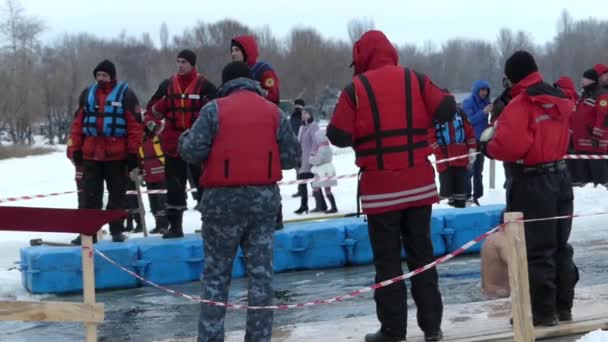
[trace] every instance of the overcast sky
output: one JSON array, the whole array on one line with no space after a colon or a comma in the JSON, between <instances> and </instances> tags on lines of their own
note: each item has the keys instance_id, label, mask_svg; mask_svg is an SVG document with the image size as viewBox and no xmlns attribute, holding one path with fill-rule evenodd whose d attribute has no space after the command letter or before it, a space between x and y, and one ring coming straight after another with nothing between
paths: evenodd
<instances>
[{"instance_id":1,"label":"overcast sky","mask_svg":"<svg viewBox=\"0 0 608 342\"><path fill-rule=\"evenodd\" d=\"M451 37L474 38L494 41L500 28L506 26L531 33L537 43L547 42L555 35L558 17L563 9L568 9L575 20L596 16L601 19L608 18L608 0L512 0L508 1L452 0L302 0L298 1L290 0L180 0L158 1L146 0L20 0L27 13L41 18L49 28L42 39L49 41L63 33L87 32L104 37L114 37L124 30L131 36L149 32L157 44L161 22L166 21L171 36L193 26L198 21L213 22L226 18L235 19L253 28L268 25L275 35L283 39L294 26L314 27L326 37L347 39L346 23L353 17L366 17L374 20L377 28L383 30L394 43L413 43L421 45L426 41L432 41L439 45Z\"/></svg>"}]
</instances>

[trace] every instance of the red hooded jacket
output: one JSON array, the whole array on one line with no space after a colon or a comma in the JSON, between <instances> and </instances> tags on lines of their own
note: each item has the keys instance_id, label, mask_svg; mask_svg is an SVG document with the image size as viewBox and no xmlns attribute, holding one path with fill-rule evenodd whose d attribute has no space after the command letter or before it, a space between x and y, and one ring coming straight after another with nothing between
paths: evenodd
<instances>
[{"instance_id":1,"label":"red hooded jacket","mask_svg":"<svg viewBox=\"0 0 608 342\"><path fill-rule=\"evenodd\" d=\"M561 77L556 81L554 85L561 89L568 98L576 103L578 102L579 98L575 85L571 78L567 77L568 76L564 76L562 77Z\"/></svg>"},{"instance_id":2,"label":"red hooded jacket","mask_svg":"<svg viewBox=\"0 0 608 342\"><path fill-rule=\"evenodd\" d=\"M488 142L487 152L491 157L502 161L513 162L527 166L531 166L561 160L567 151L569 140L569 121L575 106L574 102L566 97L561 91L543 82L542 76L538 72L534 72L523 79L514 86L511 91L513 98L505 108L497 120L495 136Z\"/></svg>"},{"instance_id":3,"label":"red hooded jacket","mask_svg":"<svg viewBox=\"0 0 608 342\"><path fill-rule=\"evenodd\" d=\"M428 142L428 134L435 118L444 123L456 110L454 98L437 87L428 77L397 65L398 61L397 51L381 31L368 31L353 46L354 81L342 91L327 131L327 136L333 144L341 147L352 146L356 153L356 164L361 170L360 191L363 213L376 214L432 204L438 201L437 189L434 180L434 170L427 157L431 152Z\"/></svg>"},{"instance_id":4,"label":"red hooded jacket","mask_svg":"<svg viewBox=\"0 0 608 342\"><path fill-rule=\"evenodd\" d=\"M245 61L249 66L252 72L254 79L259 82L261 86L266 92L266 98L270 101L278 105L280 101L279 82L278 77L270 64L257 60L259 56L257 43L254 37L250 35L244 35L233 38L233 43L236 42L242 49L245 59Z\"/></svg>"},{"instance_id":5,"label":"red hooded jacket","mask_svg":"<svg viewBox=\"0 0 608 342\"><path fill-rule=\"evenodd\" d=\"M141 111L136 95L129 89L126 90L122 105L124 109L124 115L126 123L127 136L85 136L83 129L84 127L84 118L85 110L89 88L87 88L80 94L79 107L71 127L70 138L68 142L68 157L76 151L82 151L84 160L104 161L123 160L127 159L128 154L137 154L143 137L143 127L141 121ZM96 104L104 104L107 97L117 83L115 81L100 83L95 93L95 100ZM98 132L103 131L104 121L103 117L99 116L96 123Z\"/></svg>"}]
</instances>

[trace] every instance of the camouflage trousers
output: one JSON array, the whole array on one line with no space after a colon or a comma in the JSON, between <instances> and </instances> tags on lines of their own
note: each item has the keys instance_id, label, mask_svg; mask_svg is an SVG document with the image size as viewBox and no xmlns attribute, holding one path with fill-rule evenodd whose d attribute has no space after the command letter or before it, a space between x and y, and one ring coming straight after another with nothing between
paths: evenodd
<instances>
[{"instance_id":1,"label":"camouflage trousers","mask_svg":"<svg viewBox=\"0 0 608 342\"><path fill-rule=\"evenodd\" d=\"M273 301L272 276L273 276L272 259L273 234L275 229L280 197L273 188L268 188L260 193L255 191L231 195L240 195L236 201L245 200L239 209L232 205L235 201L234 197L225 203L228 207L222 210L220 202L223 194L213 195L214 189L204 190L201 204L204 222L203 229L205 262L202 279L202 298L220 302L228 301L234 259L239 245L242 251L248 279L248 305L253 306L271 305ZM211 342L224 341L224 319L227 310L223 307L201 304L198 342ZM245 341L258 342L270 341L272 332L273 310L247 310ZM228 210L231 206L235 210Z\"/></svg>"}]
</instances>

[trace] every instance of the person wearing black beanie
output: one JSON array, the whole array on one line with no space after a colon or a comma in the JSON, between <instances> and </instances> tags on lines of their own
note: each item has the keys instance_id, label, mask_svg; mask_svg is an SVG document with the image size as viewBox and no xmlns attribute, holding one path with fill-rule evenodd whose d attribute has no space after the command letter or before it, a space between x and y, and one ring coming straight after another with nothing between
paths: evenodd
<instances>
[{"instance_id":1,"label":"person wearing black beanie","mask_svg":"<svg viewBox=\"0 0 608 342\"><path fill-rule=\"evenodd\" d=\"M538 71L538 67L534 58L530 53L526 51L521 50L516 52L506 60L505 65L505 74L510 81L514 84L519 82L526 77L531 74Z\"/></svg>"},{"instance_id":2,"label":"person wearing black beanie","mask_svg":"<svg viewBox=\"0 0 608 342\"><path fill-rule=\"evenodd\" d=\"M608 150L608 128L606 123L608 116L608 89L601 86L601 76L596 67L584 71L581 81L583 92L572 119L572 145L575 154L605 154ZM573 186L583 186L592 182L595 186L608 184L608 164L603 160L591 160L578 159L568 160Z\"/></svg>"},{"instance_id":3,"label":"person wearing black beanie","mask_svg":"<svg viewBox=\"0 0 608 342\"><path fill-rule=\"evenodd\" d=\"M232 80L239 78L245 78L252 79L251 71L250 71L249 67L246 63L242 62L232 62L227 64L222 71L222 85Z\"/></svg>"},{"instance_id":4,"label":"person wearing black beanie","mask_svg":"<svg viewBox=\"0 0 608 342\"><path fill-rule=\"evenodd\" d=\"M571 180L564 157L568 150L570 122L575 103L560 90L545 82L532 55L525 51L517 51L505 62L505 75L513 85L510 91L512 97L493 126L483 132L480 141L482 153L490 158L502 161L508 165L509 176L505 185L507 194L506 207L508 212L522 212L524 218L530 220L549 217L570 217L573 213L573 194ZM529 276L529 286L533 324L537 326L555 326L560 321L572 321L572 307L577 274L572 252L568 247L568 241L572 226L570 221L548 221L526 222L525 235Z\"/></svg>"},{"instance_id":5,"label":"person wearing black beanie","mask_svg":"<svg viewBox=\"0 0 608 342\"><path fill-rule=\"evenodd\" d=\"M189 165L182 159L177 151L178 141L180 134L191 127L198 117L202 107L216 96L217 89L214 84L197 71L196 66L197 60L196 55L192 50L184 49L178 53L176 60L176 74L162 81L156 91L147 103L144 123L154 122L158 125L164 119L165 125L161 135L161 142L163 153L165 157L165 169L167 192L167 208L166 212L169 223L169 229L162 234L165 239L183 237L183 213L187 208L186 186L188 182L188 173L196 180L200 178L201 170L200 165ZM197 200L202 191L201 186L197 183Z\"/></svg>"},{"instance_id":6,"label":"person wearing black beanie","mask_svg":"<svg viewBox=\"0 0 608 342\"><path fill-rule=\"evenodd\" d=\"M179 60L180 58L186 60L191 66L195 67L196 65L196 58L197 60L196 54L192 51L188 49L183 49L185 50L180 51L177 57Z\"/></svg>"},{"instance_id":7,"label":"person wearing black beanie","mask_svg":"<svg viewBox=\"0 0 608 342\"><path fill-rule=\"evenodd\" d=\"M102 197L104 190L104 182L109 194L106 210L128 210L126 197L127 173L138 167L138 154L143 138L143 127L141 123L141 111L137 97L127 82L117 80L115 65L107 59L100 62L93 70L95 82L83 90L79 98L79 107L72 123L68 143L68 155L76 167L83 175L79 189L84 193L77 206L81 209L102 209ZM124 234L124 220L110 221L109 228L113 242L123 242L127 238ZM82 244L79 236L71 242L76 245Z\"/></svg>"},{"instance_id":8,"label":"person wearing black beanie","mask_svg":"<svg viewBox=\"0 0 608 342\"><path fill-rule=\"evenodd\" d=\"M202 299L214 301L225 301L228 295L232 273L232 264L237 254L238 246L242 246L243 259L251 281L249 289L249 305L263 306L272 304L274 298L272 288L273 237L281 201L280 191L277 183L282 177L282 170L294 169L300 160L300 148L296 138L289 127L289 121L279 108L264 97L258 83L251 78L248 66L242 62L231 62L223 69L222 76L224 82L215 99L201 109L200 115L190 130L183 133L179 139L178 152L185 162L203 169L199 182L204 189L198 207L204 218L205 262L202 278ZM222 341L224 337L224 321L226 312L210 305L200 305L199 339L210 341ZM245 322L247 341L271 341L273 310L256 310L248 312Z\"/></svg>"},{"instance_id":9,"label":"person wearing black beanie","mask_svg":"<svg viewBox=\"0 0 608 342\"><path fill-rule=\"evenodd\" d=\"M110 80L115 80L116 78L116 70L115 66L110 60L106 59L105 59L97 65L93 71L93 75L96 79L97 77L97 73L99 72L103 72L107 73L110 77Z\"/></svg>"}]
</instances>

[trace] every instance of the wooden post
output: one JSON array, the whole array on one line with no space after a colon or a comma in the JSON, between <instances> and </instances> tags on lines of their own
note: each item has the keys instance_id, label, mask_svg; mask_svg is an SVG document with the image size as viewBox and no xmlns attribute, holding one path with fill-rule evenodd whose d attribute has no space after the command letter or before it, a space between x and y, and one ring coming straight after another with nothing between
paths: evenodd
<instances>
[{"instance_id":1,"label":"wooden post","mask_svg":"<svg viewBox=\"0 0 608 342\"><path fill-rule=\"evenodd\" d=\"M535 341L531 310L529 286L527 256L524 228L524 224L520 222L506 223L505 230L510 251L509 269L509 278L512 306L514 340L517 342L530 342ZM523 219L523 213L519 212L508 212L504 214L504 222L509 222Z\"/></svg>"},{"instance_id":2,"label":"wooden post","mask_svg":"<svg viewBox=\"0 0 608 342\"><path fill-rule=\"evenodd\" d=\"M491 159L490 159L489 163L490 171L490 176L489 180L490 186L490 190L495 190L496 188L496 164L495 160Z\"/></svg>"},{"instance_id":3,"label":"wooden post","mask_svg":"<svg viewBox=\"0 0 608 342\"><path fill-rule=\"evenodd\" d=\"M147 228L145 216L145 210L143 202L143 197L140 185L142 180L142 176L141 175L140 176L139 171L135 174L135 179L134 181L137 192L138 206L138 210L140 218L140 223L142 226L144 237L148 237L148 233Z\"/></svg>"},{"instance_id":4,"label":"wooden post","mask_svg":"<svg viewBox=\"0 0 608 342\"><path fill-rule=\"evenodd\" d=\"M91 236L81 235L82 255L82 261L83 291L84 303L93 306L95 305L95 282L93 254L93 242ZM97 323L85 323L86 329L86 342L97 342Z\"/></svg>"}]
</instances>

